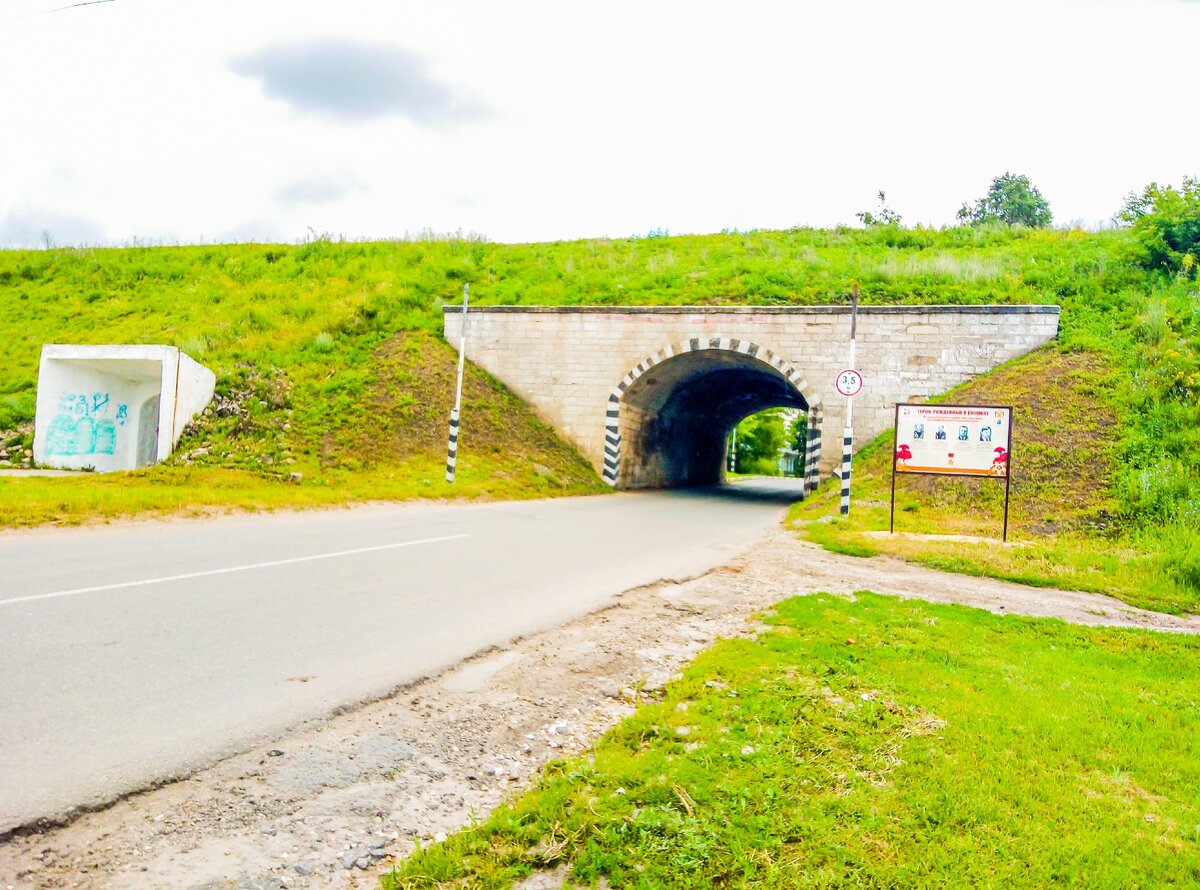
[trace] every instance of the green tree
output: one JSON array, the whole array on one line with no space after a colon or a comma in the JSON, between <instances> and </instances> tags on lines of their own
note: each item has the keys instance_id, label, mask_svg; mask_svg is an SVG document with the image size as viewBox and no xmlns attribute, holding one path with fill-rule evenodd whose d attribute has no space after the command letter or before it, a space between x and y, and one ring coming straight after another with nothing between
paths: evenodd
<instances>
[{"instance_id":1,"label":"green tree","mask_svg":"<svg viewBox=\"0 0 1200 890\"><path fill-rule=\"evenodd\" d=\"M986 195L978 200L974 205L964 204L956 215L960 221L973 225L997 222L1043 229L1051 224L1052 216L1048 202L1026 176L1007 173L994 179Z\"/></svg>"},{"instance_id":2,"label":"green tree","mask_svg":"<svg viewBox=\"0 0 1200 890\"><path fill-rule=\"evenodd\" d=\"M795 449L803 454L807 446L807 412L797 410L788 423L787 447Z\"/></svg>"},{"instance_id":3,"label":"green tree","mask_svg":"<svg viewBox=\"0 0 1200 890\"><path fill-rule=\"evenodd\" d=\"M797 411L788 424L787 447L791 448L798 452L795 474L798 478L804 476L807 456L808 418L806 411Z\"/></svg>"},{"instance_id":4,"label":"green tree","mask_svg":"<svg viewBox=\"0 0 1200 890\"><path fill-rule=\"evenodd\" d=\"M743 419L736 427L735 452L735 472L769 475L778 475L778 454L788 445L785 427L785 417L781 409L769 409Z\"/></svg>"},{"instance_id":5,"label":"green tree","mask_svg":"<svg viewBox=\"0 0 1200 890\"><path fill-rule=\"evenodd\" d=\"M1136 245L1136 259L1146 268L1159 269L1188 278L1196 278L1200 257L1200 179L1184 178L1181 189L1151 183L1139 193L1130 193L1117 218L1131 226Z\"/></svg>"}]
</instances>

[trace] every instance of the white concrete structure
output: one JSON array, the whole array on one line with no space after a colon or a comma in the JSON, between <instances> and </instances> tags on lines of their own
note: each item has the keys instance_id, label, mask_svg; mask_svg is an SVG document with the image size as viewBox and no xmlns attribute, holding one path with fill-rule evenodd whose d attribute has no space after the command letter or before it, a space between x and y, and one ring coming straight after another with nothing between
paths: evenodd
<instances>
[{"instance_id":1,"label":"white concrete structure","mask_svg":"<svg viewBox=\"0 0 1200 890\"><path fill-rule=\"evenodd\" d=\"M174 347L155 345L45 345L41 354L33 449L35 462L64 469L92 468L103 472L133 469L157 463L171 454L187 423L209 403L214 393L216 375Z\"/></svg>"},{"instance_id":2,"label":"white concrete structure","mask_svg":"<svg viewBox=\"0 0 1200 890\"><path fill-rule=\"evenodd\" d=\"M843 306L781 307L525 307L482 306L469 310L467 357L508 385L581 450L610 483L626 488L708 484L722 478L727 431L742 418L767 407L785 406L809 411L808 472L834 473L841 464L846 401L834 388L835 377L849 362L850 308ZM1060 308L1046 305L955 306L871 306L859 307L856 361L865 381L854 407L855 445L863 444L892 425L896 402L919 401L949 389L1056 338ZM444 332L452 343L459 337L462 312L454 305L445 307Z\"/></svg>"}]
</instances>

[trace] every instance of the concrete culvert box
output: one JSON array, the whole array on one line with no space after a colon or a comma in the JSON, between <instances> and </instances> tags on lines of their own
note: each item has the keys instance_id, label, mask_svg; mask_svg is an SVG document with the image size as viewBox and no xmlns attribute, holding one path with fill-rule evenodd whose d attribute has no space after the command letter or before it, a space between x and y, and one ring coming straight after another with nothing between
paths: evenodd
<instances>
[{"instance_id":1,"label":"concrete culvert box","mask_svg":"<svg viewBox=\"0 0 1200 890\"><path fill-rule=\"evenodd\" d=\"M170 455L188 422L213 399L215 374L172 346L122 345L98 346L46 345L41 352L33 450L36 463L66 469L92 468L104 472L133 469L157 463Z\"/></svg>"}]
</instances>

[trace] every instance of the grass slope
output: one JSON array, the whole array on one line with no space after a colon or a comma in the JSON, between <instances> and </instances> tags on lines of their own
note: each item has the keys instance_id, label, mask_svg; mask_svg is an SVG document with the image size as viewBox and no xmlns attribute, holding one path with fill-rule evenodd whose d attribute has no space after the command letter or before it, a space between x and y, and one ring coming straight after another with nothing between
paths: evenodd
<instances>
[{"instance_id":1,"label":"grass slope","mask_svg":"<svg viewBox=\"0 0 1200 890\"><path fill-rule=\"evenodd\" d=\"M502 888L540 868L566 863L582 886L673 888L1156 886L1196 886L1200 881L1200 721L1194 684L1179 681L1200 671L1200 640L1157 633L1090 629L861 593L853 601L821 594L783 602L759 639L726 641L699 657L657 702L645 706L605 736L589 755L549 765L536 787L485 821L411 857L383 884L397 888Z\"/></svg>"},{"instance_id":2,"label":"grass slope","mask_svg":"<svg viewBox=\"0 0 1200 890\"><path fill-rule=\"evenodd\" d=\"M1124 234L1026 231L1001 228L946 230L816 230L510 245L465 241L351 243L317 240L305 244L0 251L0 364L7 372L0 386L0 430L32 416L38 353L43 343L169 343L210 362L229 375L241 361L288 369L311 365L334 369L340 384L352 386L357 376L350 372L395 330L440 330L440 305L460 299L463 282L471 281L476 304L803 304L841 302L853 281L862 283L866 302L893 303L1057 302L1073 296L1112 304L1113 294L1141 286L1143 277L1123 261Z\"/></svg>"},{"instance_id":3,"label":"grass slope","mask_svg":"<svg viewBox=\"0 0 1200 890\"><path fill-rule=\"evenodd\" d=\"M860 452L854 468L852 511L846 520L837 515L840 486L826 485L815 498L794 507L789 518L805 537L838 552L862 556L885 553L933 567L969 574L982 574L1022 583L1106 593L1138 606L1177 613L1200 609L1200 592L1194 579L1198 543L1194 530L1177 523L1142 525L1118 522L1121 505L1113 493L1120 439L1117 417L1122 374L1111 355L1047 348L1017 360L944 395L938 402L1014 405L1012 473L1009 536L1017 546L1001 547L996 540L965 542L951 536L1000 537L1005 489L1001 480L899 475L896 480L895 536L885 534L889 527L892 435L885 433Z\"/></svg>"},{"instance_id":4,"label":"grass slope","mask_svg":"<svg viewBox=\"0 0 1200 890\"><path fill-rule=\"evenodd\" d=\"M314 402L299 403L283 370L241 362L218 389L235 412L220 418L213 411L193 424L172 461L138 472L63 478L0 478L0 515L7 524L16 526L140 515L200 515L231 506L249 509L331 506L348 502L423 497L522 498L607 491L589 465L518 399L484 372L469 366L464 382L461 449L454 486L444 482L448 407L453 404L458 355L442 340L422 331L404 332L384 342L370 358L370 376L352 396L333 386ZM288 484L287 474L303 470L304 480ZM309 417L328 415L310 426Z\"/></svg>"},{"instance_id":5,"label":"grass slope","mask_svg":"<svg viewBox=\"0 0 1200 890\"><path fill-rule=\"evenodd\" d=\"M1107 467L1094 494L1084 491L1077 468L1050 482L1067 465L1045 453L1041 506L1025 511L1043 525L1084 529L1078 519L1106 510L1137 546L1132 552L1156 552L1176 580L1200 597L1200 520L1200 303L1194 283L1145 272L1130 262L1136 246L1127 232L1036 231L995 227L935 230L894 226L508 245L469 241L347 243L321 239L298 245L251 245L0 252L0 449L29 446L39 351L44 342L174 343L217 371L219 396L236 410L227 416L207 418L184 438L176 465L101 481L1 480L0 525L84 519L98 509L112 515L213 505L262 506L453 493L437 481L450 352L418 338L439 332L443 302L457 301L467 280L476 304L803 304L841 302L853 282L862 284L865 303L1061 303L1060 345L1067 354L1086 353L1101 372L1107 426L1097 461ZM518 405L499 410L500 390L490 384L467 408L461 456L466 484L452 492L470 496L596 491L599 483ZM1053 409L1058 394L1029 390L1012 395L1012 401L1040 399ZM199 484L208 488L189 502L182 489ZM472 429L473 417L497 421L485 429ZM293 471L304 475L301 485L284 482Z\"/></svg>"}]
</instances>

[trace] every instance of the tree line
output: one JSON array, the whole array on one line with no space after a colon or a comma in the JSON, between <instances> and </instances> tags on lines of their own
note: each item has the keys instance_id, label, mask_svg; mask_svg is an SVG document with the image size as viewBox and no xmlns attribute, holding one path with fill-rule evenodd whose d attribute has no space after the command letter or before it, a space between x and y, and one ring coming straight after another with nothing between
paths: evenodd
<instances>
[{"instance_id":1,"label":"tree line","mask_svg":"<svg viewBox=\"0 0 1200 890\"><path fill-rule=\"evenodd\" d=\"M1131 260L1145 268L1195 280L1200 269L1200 178L1185 177L1180 187L1151 183L1138 192L1131 192L1114 218L1114 222L1131 230ZM960 223L973 226L996 224L1044 229L1052 224L1053 216L1048 202L1027 176L1007 172L994 178L986 193L973 203L964 203L955 216ZM876 210L859 212L855 215L864 226L902 226L902 217L887 204L885 191L878 193L879 206Z\"/></svg>"}]
</instances>

